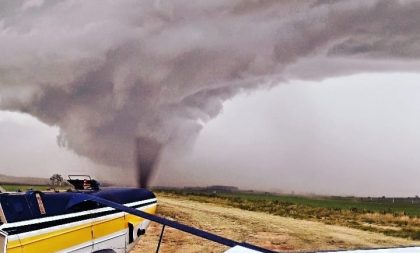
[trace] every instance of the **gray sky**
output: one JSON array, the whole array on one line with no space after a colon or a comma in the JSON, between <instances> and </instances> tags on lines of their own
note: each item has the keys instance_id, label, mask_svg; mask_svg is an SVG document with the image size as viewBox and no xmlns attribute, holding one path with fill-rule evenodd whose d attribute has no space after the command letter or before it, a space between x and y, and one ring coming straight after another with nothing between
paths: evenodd
<instances>
[{"instance_id":1,"label":"gray sky","mask_svg":"<svg viewBox=\"0 0 420 253\"><path fill-rule=\"evenodd\" d=\"M248 188L289 192L293 191L302 193L411 196L419 194L420 162L420 116L420 74L397 73L387 74L371 73L335 78L315 82L297 81L238 96L226 102L222 113L205 125L194 145L188 152L178 153L175 160L170 154L164 157L153 184L182 186L190 185L228 184ZM65 174L72 173L89 173L100 178L110 179L99 172L108 169L95 164L69 150L57 146L56 138L59 132L56 127L50 127L27 115L1 111L0 116L0 139L5 148L0 154L1 173L16 175L45 176L57 172Z\"/></svg>"},{"instance_id":2,"label":"gray sky","mask_svg":"<svg viewBox=\"0 0 420 253\"><path fill-rule=\"evenodd\" d=\"M412 196L420 192L418 181L420 174L420 159L418 155L420 151L420 85L420 75L403 73L383 74L376 73L334 78L318 82L293 82L270 89L239 96L225 103L224 111L215 119L206 124L191 152L187 156L172 160L166 166L172 168L158 173L157 182L162 181L168 184L173 183L170 178L179 178L178 184L215 184L220 183L237 185L246 188L254 188L292 192L332 194L383 195ZM175 177L179 173L185 177Z\"/></svg>"},{"instance_id":3,"label":"gray sky","mask_svg":"<svg viewBox=\"0 0 420 253\"><path fill-rule=\"evenodd\" d=\"M242 186L329 193L376 193L389 190L389 194L414 194L418 190L403 180L405 173L414 179L416 139L412 126L416 126L413 115L416 105L401 97L416 95L413 84L406 84L420 68L420 2L407 0L335 1L220 0L193 2L188 0L156 1L8 0L0 2L0 111L12 111L1 124L6 159L0 165L5 171L47 174L57 167L64 171L76 167L80 170L92 170L101 177L136 184L136 172L133 168L133 150L135 137L150 139L163 145L164 151L155 183L178 184L202 184L223 182ZM40 150L50 150L48 157L60 157L60 162L42 159L34 152L31 170L21 158L20 151L12 146L27 144L25 150L34 145ZM387 85L389 78L396 73L406 77ZM25 120L14 113L24 113L34 118ZM229 130L230 135L219 138L208 136L219 136ZM36 144L41 139L49 139L48 143ZM366 73L376 73L377 79ZM264 179L252 180L266 174Z\"/></svg>"},{"instance_id":4,"label":"gray sky","mask_svg":"<svg viewBox=\"0 0 420 253\"><path fill-rule=\"evenodd\" d=\"M95 175L97 166L86 158L75 155L72 151L62 148L57 145L57 138L59 131L57 127L51 127L41 122L35 118L27 114L5 111L0 111L0 141L2 146L0 154L0 173L8 175L21 176L44 177L50 176L54 173L70 174L89 173Z\"/></svg>"}]
</instances>

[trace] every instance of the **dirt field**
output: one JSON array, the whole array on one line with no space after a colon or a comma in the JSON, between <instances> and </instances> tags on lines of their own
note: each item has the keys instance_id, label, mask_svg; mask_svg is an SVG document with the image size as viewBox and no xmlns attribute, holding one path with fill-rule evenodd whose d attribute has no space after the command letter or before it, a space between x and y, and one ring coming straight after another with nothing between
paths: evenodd
<instances>
[{"instance_id":1,"label":"dirt field","mask_svg":"<svg viewBox=\"0 0 420 253\"><path fill-rule=\"evenodd\" d=\"M234 208L225 207L178 198L158 197L159 205L158 210L159 214L196 227L239 241L243 241L267 248L279 251L306 251L324 249L341 249L411 245L419 245L420 243L404 239L386 236L382 234L358 230L345 227L324 224L317 222L300 220L271 215L263 213L246 211ZM227 248L170 228L166 228L164 237L160 252L223 252ZM131 253L155 252L161 228L160 225L152 223L146 234Z\"/></svg>"}]
</instances>

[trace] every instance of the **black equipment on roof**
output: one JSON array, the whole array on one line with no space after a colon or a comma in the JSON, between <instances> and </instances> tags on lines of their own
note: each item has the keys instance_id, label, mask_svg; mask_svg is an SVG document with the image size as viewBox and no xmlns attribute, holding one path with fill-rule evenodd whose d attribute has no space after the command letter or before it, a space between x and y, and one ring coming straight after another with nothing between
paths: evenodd
<instances>
[{"instance_id":1,"label":"black equipment on roof","mask_svg":"<svg viewBox=\"0 0 420 253\"><path fill-rule=\"evenodd\" d=\"M72 185L73 185L76 190L99 190L100 183L97 181L93 179L88 175L69 175L69 180L66 180Z\"/></svg>"}]
</instances>

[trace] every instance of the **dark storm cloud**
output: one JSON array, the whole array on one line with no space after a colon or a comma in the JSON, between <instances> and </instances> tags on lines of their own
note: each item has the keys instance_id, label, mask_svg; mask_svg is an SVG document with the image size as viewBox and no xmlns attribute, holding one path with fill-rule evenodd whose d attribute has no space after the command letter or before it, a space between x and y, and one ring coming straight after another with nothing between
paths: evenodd
<instances>
[{"instance_id":1,"label":"dark storm cloud","mask_svg":"<svg viewBox=\"0 0 420 253\"><path fill-rule=\"evenodd\" d=\"M194 139L203 124L221 111L223 102L240 92L283 81L285 71L294 66L304 66L306 62L340 61L332 70L318 64L312 71L318 73L318 79L343 73L365 71L346 59L355 59L369 70L386 70L402 59L418 60L420 49L418 38L420 31L420 2L404 1L299 1L229 1L223 0L193 2L189 1L38 1L4 1L0 3L0 109L28 112L50 125L58 126L69 148L97 162L122 168L132 167L133 161L132 153L135 135L154 138L163 143L186 143ZM294 68L294 77L305 77L305 71ZM383 59L389 62L376 67ZM405 70L405 64L398 64L399 68Z\"/></svg>"}]
</instances>

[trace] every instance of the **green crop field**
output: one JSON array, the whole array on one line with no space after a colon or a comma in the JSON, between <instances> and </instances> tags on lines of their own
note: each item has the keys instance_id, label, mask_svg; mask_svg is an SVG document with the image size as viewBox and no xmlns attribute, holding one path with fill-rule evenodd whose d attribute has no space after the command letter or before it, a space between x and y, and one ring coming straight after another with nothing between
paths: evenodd
<instances>
[{"instance_id":1,"label":"green crop field","mask_svg":"<svg viewBox=\"0 0 420 253\"><path fill-rule=\"evenodd\" d=\"M268 201L288 203L298 205L334 209L341 209L358 211L388 213L403 213L413 217L417 216L420 217L420 200L383 198L367 198L345 197L316 197L294 196L267 194L261 194L243 193L239 192L237 193L219 193L218 196L225 197L230 199L235 198L240 198L241 200L256 201Z\"/></svg>"},{"instance_id":2,"label":"green crop field","mask_svg":"<svg viewBox=\"0 0 420 253\"><path fill-rule=\"evenodd\" d=\"M51 189L51 186L45 185L31 185L13 184L1 184L1 188L2 186L6 191L10 192L25 191L30 190L41 191L45 191ZM63 190L69 188L67 187L56 187L57 190Z\"/></svg>"},{"instance_id":3,"label":"green crop field","mask_svg":"<svg viewBox=\"0 0 420 253\"><path fill-rule=\"evenodd\" d=\"M302 196L280 195L265 193L251 193L243 192L221 193L214 193L195 191L180 191L173 191L174 193L199 197L220 198L229 200L235 203L255 202L260 204L267 203L275 205L279 204L288 205L295 205L316 208L336 209L345 210L350 210L356 212L373 212L397 214L405 214L414 217L420 217L420 199L409 199L399 198L395 199L389 198L367 198L345 197L323 197L317 196L312 197Z\"/></svg>"}]
</instances>

